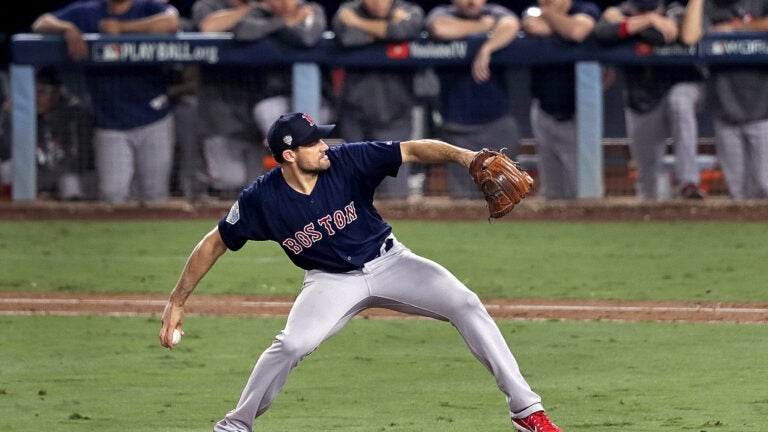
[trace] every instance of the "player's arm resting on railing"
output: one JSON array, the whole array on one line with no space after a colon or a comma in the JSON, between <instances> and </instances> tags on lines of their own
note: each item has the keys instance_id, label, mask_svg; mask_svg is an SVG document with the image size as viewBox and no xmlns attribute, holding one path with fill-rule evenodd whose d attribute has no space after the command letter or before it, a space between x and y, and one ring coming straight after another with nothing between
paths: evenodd
<instances>
[{"instance_id":1,"label":"player's arm resting on railing","mask_svg":"<svg viewBox=\"0 0 768 432\"><path fill-rule=\"evenodd\" d=\"M371 43L376 40L403 41L411 39L417 35L422 25L423 17L423 9L414 5L396 6L387 18L371 17L364 17L358 14L350 5L340 7L334 19L334 30L342 45L347 46L358 46Z\"/></svg>"},{"instance_id":2,"label":"player's arm resting on railing","mask_svg":"<svg viewBox=\"0 0 768 432\"><path fill-rule=\"evenodd\" d=\"M411 162L428 163L443 163L454 162L462 165L468 167L476 152L449 144L442 141L431 139L419 139L417 140L402 141L400 145L402 162L405 163Z\"/></svg>"},{"instance_id":3,"label":"player's arm resting on railing","mask_svg":"<svg viewBox=\"0 0 768 432\"><path fill-rule=\"evenodd\" d=\"M324 13L318 5L304 5L288 15L283 15L260 12L246 14L238 24L232 30L237 41L255 41L274 35L294 45L309 47L317 43L327 26ZM265 8L262 5L255 8Z\"/></svg>"},{"instance_id":4,"label":"player's arm resting on railing","mask_svg":"<svg viewBox=\"0 0 768 432\"><path fill-rule=\"evenodd\" d=\"M88 58L88 47L79 28L72 22L62 20L49 13L45 13L36 19L32 24L31 29L34 33L62 35L67 45L68 53L69 57L74 60L82 60Z\"/></svg>"},{"instance_id":5,"label":"player's arm resting on railing","mask_svg":"<svg viewBox=\"0 0 768 432\"><path fill-rule=\"evenodd\" d=\"M500 17L490 33L488 38L481 47L480 50L486 50L492 53L509 45L515 38L520 28L520 23L517 17L513 16L503 16L505 17Z\"/></svg>"},{"instance_id":6,"label":"player's arm resting on railing","mask_svg":"<svg viewBox=\"0 0 768 432\"><path fill-rule=\"evenodd\" d=\"M560 10L549 7L541 7L541 18L547 23L554 33L568 40L576 42L581 42L591 34L595 25L595 20L590 16L586 14L581 14L567 15L567 13Z\"/></svg>"},{"instance_id":7,"label":"player's arm resting on railing","mask_svg":"<svg viewBox=\"0 0 768 432\"><path fill-rule=\"evenodd\" d=\"M597 40L602 43L607 44L618 43L630 37L636 37L645 42L659 45L675 41L678 37L677 24L671 19L655 13L646 13L630 17L622 15L617 8L612 7L606 10L601 18L595 26L594 33Z\"/></svg>"},{"instance_id":8,"label":"player's arm resting on railing","mask_svg":"<svg viewBox=\"0 0 768 432\"><path fill-rule=\"evenodd\" d=\"M371 43L378 39L385 39L389 22L386 18L364 17L359 15L353 8L351 2L346 6L341 6L338 11L333 20L333 26L337 37L342 45L347 46L359 46Z\"/></svg>"},{"instance_id":9,"label":"player's arm resting on railing","mask_svg":"<svg viewBox=\"0 0 768 432\"><path fill-rule=\"evenodd\" d=\"M166 34L173 34L177 32L179 28L179 18L177 8L169 7L165 11L145 18L130 20L105 19L100 21L99 25L101 33L110 34L124 34L128 33L151 34L159 35Z\"/></svg>"},{"instance_id":10,"label":"player's arm resting on railing","mask_svg":"<svg viewBox=\"0 0 768 432\"><path fill-rule=\"evenodd\" d=\"M489 15L487 15L478 20L463 19L451 16L441 16L436 18L428 24L428 31L433 38L444 40L450 40L463 39L474 34L490 32L496 24L496 19Z\"/></svg>"},{"instance_id":11,"label":"player's arm resting on railing","mask_svg":"<svg viewBox=\"0 0 768 432\"><path fill-rule=\"evenodd\" d=\"M280 17L276 16L272 17L260 16L257 14L249 13L242 17L242 19L232 27L230 31L232 31L236 40L243 41L253 41L262 39L285 27L285 21Z\"/></svg>"},{"instance_id":12,"label":"player's arm resting on railing","mask_svg":"<svg viewBox=\"0 0 768 432\"><path fill-rule=\"evenodd\" d=\"M527 10L522 19L521 24L522 30L527 34L537 36L547 37L553 35L553 30L546 21L539 15L529 15ZM537 13L539 8L532 8L537 9Z\"/></svg>"},{"instance_id":13,"label":"player's arm resting on railing","mask_svg":"<svg viewBox=\"0 0 768 432\"><path fill-rule=\"evenodd\" d=\"M208 232L196 246L190 255L180 276L170 296L163 312L162 321L162 328L160 333L161 345L168 347L172 346L171 342L173 330L182 323L184 315L184 306L186 301L198 284L219 258L226 252L227 248L220 235L217 227Z\"/></svg>"},{"instance_id":14,"label":"player's arm resting on railing","mask_svg":"<svg viewBox=\"0 0 768 432\"><path fill-rule=\"evenodd\" d=\"M232 31L235 26L250 12L251 8L248 4L241 4L233 8L219 10L208 15L199 23L199 30L203 32L227 32Z\"/></svg>"},{"instance_id":15,"label":"player's arm resting on railing","mask_svg":"<svg viewBox=\"0 0 768 432\"><path fill-rule=\"evenodd\" d=\"M280 32L280 38L293 45L305 47L311 47L315 45L322 36L322 34L327 28L327 23L324 11L319 4L311 4L300 7L289 16L284 16L285 25Z\"/></svg>"},{"instance_id":16,"label":"player's arm resting on railing","mask_svg":"<svg viewBox=\"0 0 768 432\"><path fill-rule=\"evenodd\" d=\"M423 26L424 12L422 8L413 4L409 4L401 7L397 7L392 13L387 26L385 37L390 40L408 40L413 38L418 35Z\"/></svg>"},{"instance_id":17,"label":"player's arm resting on railing","mask_svg":"<svg viewBox=\"0 0 768 432\"><path fill-rule=\"evenodd\" d=\"M40 16L32 23L31 28L34 33L49 34L62 34L70 30L79 30L77 26L71 22L62 20L50 13L45 13Z\"/></svg>"},{"instance_id":18,"label":"player's arm resting on railing","mask_svg":"<svg viewBox=\"0 0 768 432\"><path fill-rule=\"evenodd\" d=\"M490 63L492 54L510 44L515 38L520 28L520 23L516 16L511 15L498 18L497 23L491 32L488 38L481 46L473 60L472 67L472 76L477 83L482 83L488 81L491 76Z\"/></svg>"}]
</instances>

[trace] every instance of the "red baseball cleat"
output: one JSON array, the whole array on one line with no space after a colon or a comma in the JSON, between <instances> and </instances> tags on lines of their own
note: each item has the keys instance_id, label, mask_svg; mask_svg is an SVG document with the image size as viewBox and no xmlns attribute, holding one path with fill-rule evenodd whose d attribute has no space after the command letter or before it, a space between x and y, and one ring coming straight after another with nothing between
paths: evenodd
<instances>
[{"instance_id":1,"label":"red baseball cleat","mask_svg":"<svg viewBox=\"0 0 768 432\"><path fill-rule=\"evenodd\" d=\"M552 422L545 413L544 411L538 411L524 418L512 418L512 423L517 430L521 432L562 432L562 430Z\"/></svg>"}]
</instances>

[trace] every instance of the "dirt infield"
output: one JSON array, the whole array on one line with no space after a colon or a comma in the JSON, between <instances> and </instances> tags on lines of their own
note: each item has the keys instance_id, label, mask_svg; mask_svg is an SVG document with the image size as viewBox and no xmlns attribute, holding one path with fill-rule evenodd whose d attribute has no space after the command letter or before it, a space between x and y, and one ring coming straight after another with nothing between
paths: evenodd
<instances>
[{"instance_id":1,"label":"dirt infield","mask_svg":"<svg viewBox=\"0 0 768 432\"><path fill-rule=\"evenodd\" d=\"M568 202L546 201L535 196L519 203L510 214L493 222L502 223L520 221L568 221L575 220L598 221L696 221L719 220L746 221L768 221L768 200L736 202L727 198L714 197L699 201L672 200L659 203L638 201L631 197L609 198ZM225 215L231 205L232 201L210 200L204 203L192 204L180 199L157 205L143 206L133 203L113 205L97 202L71 202L37 201L0 202L0 220L97 220L218 219ZM454 201L440 197L428 197L418 201L377 201L377 207L384 218L390 220L445 220L482 221L488 218L486 206L483 200L468 200Z\"/></svg>"},{"instance_id":2,"label":"dirt infield","mask_svg":"<svg viewBox=\"0 0 768 432\"><path fill-rule=\"evenodd\" d=\"M703 322L768 323L768 304L728 304L724 303L650 302L512 299L485 299L486 308L497 319L538 319ZM674 200L662 203L642 203L632 198L585 200L574 202L548 202L534 198L519 204L511 214L493 223L521 221L723 221L768 222L768 200L738 203L724 198L709 198L700 202ZM29 202L0 202L0 220L101 220L220 219L228 210L232 202L212 201L195 205L178 200L161 205L147 206L132 204L112 206L101 203L80 202L68 203L39 201ZM66 315L89 314L131 315L160 315L166 300L166 296L150 295L116 295L0 292L0 314L47 314ZM417 203L392 201L377 203L383 218L393 220L486 220L487 213L484 201L452 201L442 198L428 198ZM191 314L246 316L286 316L293 298L279 297L224 296L192 295L186 311ZM407 316L383 309L371 309L360 315L365 318L401 318Z\"/></svg>"},{"instance_id":3,"label":"dirt infield","mask_svg":"<svg viewBox=\"0 0 768 432\"><path fill-rule=\"evenodd\" d=\"M502 299L484 299L486 307L493 318L507 320L580 320L701 322L768 323L768 304L757 304L658 302L596 301L569 300ZM92 314L122 316L145 315L160 315L167 299L164 295L120 295L0 292L0 314L27 315L73 315ZM285 297L227 296L193 295L186 306L187 314L235 316L286 316L294 299ZM383 309L369 309L359 316L363 318L405 318L410 316Z\"/></svg>"}]
</instances>

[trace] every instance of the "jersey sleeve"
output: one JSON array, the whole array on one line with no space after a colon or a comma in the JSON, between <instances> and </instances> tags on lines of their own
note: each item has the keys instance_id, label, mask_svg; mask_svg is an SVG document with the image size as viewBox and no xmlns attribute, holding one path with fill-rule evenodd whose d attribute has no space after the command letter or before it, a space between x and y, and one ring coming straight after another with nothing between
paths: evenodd
<instances>
[{"instance_id":1,"label":"jersey sleeve","mask_svg":"<svg viewBox=\"0 0 768 432\"><path fill-rule=\"evenodd\" d=\"M583 14L589 16L596 21L600 20L601 14L600 8L596 4L589 2L581 2L577 3L575 2L570 15Z\"/></svg>"},{"instance_id":2,"label":"jersey sleeve","mask_svg":"<svg viewBox=\"0 0 768 432\"><path fill-rule=\"evenodd\" d=\"M241 211L240 200L237 200L230 209L226 217L222 218L218 224L218 229L221 237L228 249L236 251L242 248L249 239L245 233L246 223L241 220Z\"/></svg>"},{"instance_id":3,"label":"jersey sleeve","mask_svg":"<svg viewBox=\"0 0 768 432\"><path fill-rule=\"evenodd\" d=\"M265 206L259 198L260 197L258 186L259 180L242 193L238 200L233 204L226 216L219 221L218 226L219 232L227 248L233 251L237 251L243 247L247 241L251 240L258 241L267 239L265 232L264 223L265 217L261 211Z\"/></svg>"},{"instance_id":4,"label":"jersey sleeve","mask_svg":"<svg viewBox=\"0 0 768 432\"><path fill-rule=\"evenodd\" d=\"M99 32L97 24L99 17L98 11L86 4L76 2L52 12L52 15L61 20L69 22L75 25L82 33L95 33Z\"/></svg>"},{"instance_id":5,"label":"jersey sleeve","mask_svg":"<svg viewBox=\"0 0 768 432\"><path fill-rule=\"evenodd\" d=\"M442 5L433 7L427 15L423 24L428 27L429 25L433 23L436 19L446 17L453 17L456 15L451 12L450 6Z\"/></svg>"},{"instance_id":6,"label":"jersey sleeve","mask_svg":"<svg viewBox=\"0 0 768 432\"><path fill-rule=\"evenodd\" d=\"M396 177L402 161L399 141L372 141L370 142L348 143L341 146L342 154L351 159L353 165L358 172L358 177L367 180L370 186L374 188L379 185L386 176Z\"/></svg>"}]
</instances>

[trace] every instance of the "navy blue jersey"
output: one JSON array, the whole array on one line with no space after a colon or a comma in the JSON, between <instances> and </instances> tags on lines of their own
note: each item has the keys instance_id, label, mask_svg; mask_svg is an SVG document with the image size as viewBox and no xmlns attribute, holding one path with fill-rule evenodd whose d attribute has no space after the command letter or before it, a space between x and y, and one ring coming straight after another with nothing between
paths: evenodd
<instances>
[{"instance_id":1,"label":"navy blue jersey","mask_svg":"<svg viewBox=\"0 0 768 432\"><path fill-rule=\"evenodd\" d=\"M153 65L129 67L122 66L118 69L106 66L111 63L105 60L100 67L89 67L86 83L93 102L97 108L94 112L97 127L106 129L127 130L146 125L159 120L169 114L171 106L165 92L170 82L170 75L164 72L163 68ZM140 19L159 14L175 7L155 0L132 0L130 9L121 15L113 15L109 12L107 2L102 0L88 0L74 3L51 13L58 18L71 22L83 33L99 33L99 22L103 19L109 18L123 21ZM129 54L129 51L122 49L122 44L116 44L101 48L105 51L99 54L104 58L111 57L118 58Z\"/></svg>"},{"instance_id":2,"label":"navy blue jersey","mask_svg":"<svg viewBox=\"0 0 768 432\"><path fill-rule=\"evenodd\" d=\"M490 123L510 113L510 97L506 67L491 65L491 76L488 81L477 84L471 74L471 69L465 65L441 67L437 68L440 81L440 102L442 119L446 122L464 125L478 125ZM504 6L493 3L486 3L476 19L478 20L486 16L491 16L497 20L504 17L518 17L513 11ZM424 21L427 26L438 18L447 16L466 19L454 5L441 5L433 8Z\"/></svg>"},{"instance_id":3,"label":"navy blue jersey","mask_svg":"<svg viewBox=\"0 0 768 432\"><path fill-rule=\"evenodd\" d=\"M297 192L284 179L281 167L277 167L260 177L243 192L226 217L219 221L218 228L223 241L230 250L238 250L249 240L272 240L279 244L295 265L303 269L316 269L336 273L358 269L377 255L381 245L391 232L391 228L381 217L373 205L374 190L387 175L396 176L402 162L399 141L351 143L331 147L326 153L331 163L329 169L321 173L312 192L308 195Z\"/></svg>"},{"instance_id":4,"label":"navy blue jersey","mask_svg":"<svg viewBox=\"0 0 768 432\"><path fill-rule=\"evenodd\" d=\"M576 95L575 72L573 63L564 63L562 64L550 64L530 67L531 76L535 78L531 80L531 93L534 98L538 99L541 109L558 120L563 121L572 119L576 110ZM571 7L567 13L568 16L583 14L591 17L596 22L600 19L601 13L600 8L594 3L586 1L574 0Z\"/></svg>"}]
</instances>

